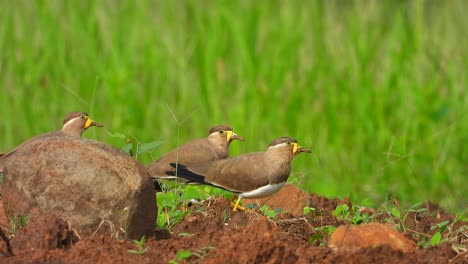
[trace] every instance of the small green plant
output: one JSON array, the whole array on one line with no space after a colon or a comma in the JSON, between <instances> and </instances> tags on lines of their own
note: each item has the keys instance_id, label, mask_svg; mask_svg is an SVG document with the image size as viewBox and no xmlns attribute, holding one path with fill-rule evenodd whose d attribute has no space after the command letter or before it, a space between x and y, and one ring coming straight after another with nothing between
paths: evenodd
<instances>
[{"instance_id":1,"label":"small green plant","mask_svg":"<svg viewBox=\"0 0 468 264\"><path fill-rule=\"evenodd\" d=\"M308 215L309 213L313 213L317 210L315 208L306 206L303 208L303 213L304 215Z\"/></svg>"},{"instance_id":2,"label":"small green plant","mask_svg":"<svg viewBox=\"0 0 468 264\"><path fill-rule=\"evenodd\" d=\"M140 154L143 154L151 151L155 149L165 142L164 141L158 140L146 143L142 143L136 138L132 135L131 135L134 139L133 141L121 133L113 133L107 130L107 132L111 137L120 139L125 140L125 143L120 149L125 152L132 156L134 156L136 160Z\"/></svg>"},{"instance_id":3,"label":"small green plant","mask_svg":"<svg viewBox=\"0 0 468 264\"><path fill-rule=\"evenodd\" d=\"M338 205L332 213L332 215L336 217L338 219L346 220L348 219L350 215L349 206L346 204L340 204L342 205Z\"/></svg>"},{"instance_id":4,"label":"small green plant","mask_svg":"<svg viewBox=\"0 0 468 264\"><path fill-rule=\"evenodd\" d=\"M177 251L175 258L169 261L168 263L171 264L177 264L184 260L187 260L193 257L197 258L199 260L203 260L203 259L213 247L209 246L208 247L204 247L196 250L195 251L187 250L181 250Z\"/></svg>"},{"instance_id":5,"label":"small green plant","mask_svg":"<svg viewBox=\"0 0 468 264\"><path fill-rule=\"evenodd\" d=\"M401 212L397 206L385 210L389 218L386 219L390 222L392 222L397 225L398 230L399 230L406 233L407 229L405 224L409 214L412 213L420 213L428 210L426 209L428 208L417 208L420 207L421 203L417 203L408 209L402 211Z\"/></svg>"},{"instance_id":6,"label":"small green plant","mask_svg":"<svg viewBox=\"0 0 468 264\"><path fill-rule=\"evenodd\" d=\"M173 183L172 187L165 184L160 185L163 191L157 193L158 215L158 220L157 225L162 228L170 228L182 220L188 214L195 208L191 205L196 201L209 197L209 194L197 186L183 186Z\"/></svg>"},{"instance_id":7,"label":"small green plant","mask_svg":"<svg viewBox=\"0 0 468 264\"><path fill-rule=\"evenodd\" d=\"M224 224L228 222L229 220L229 215L230 217L229 210L223 210L222 217L222 223Z\"/></svg>"},{"instance_id":8,"label":"small green plant","mask_svg":"<svg viewBox=\"0 0 468 264\"><path fill-rule=\"evenodd\" d=\"M459 221L463 221L464 216L462 215L464 214L457 213L457 214L451 224L450 220L446 220L431 226L430 230L438 230L434 234L430 239L430 245L433 246L438 246L443 243L450 240L456 240L454 239L459 233L463 233L464 230L468 228L466 225L461 226L461 227L456 230L454 230L454 228L455 224Z\"/></svg>"},{"instance_id":9,"label":"small green plant","mask_svg":"<svg viewBox=\"0 0 468 264\"><path fill-rule=\"evenodd\" d=\"M25 228L29 222L30 221L30 217L29 214L25 214L21 215L16 215L12 217L9 219L10 225L10 227L13 233L15 233L18 228Z\"/></svg>"},{"instance_id":10,"label":"small green plant","mask_svg":"<svg viewBox=\"0 0 468 264\"><path fill-rule=\"evenodd\" d=\"M306 205L303 209L303 214L308 220L313 221L314 221L315 218L323 216L323 211L319 210L318 210L315 208L307 206Z\"/></svg>"},{"instance_id":11,"label":"small green plant","mask_svg":"<svg viewBox=\"0 0 468 264\"><path fill-rule=\"evenodd\" d=\"M135 245L136 249L132 249L128 250L128 252L134 254L143 255L148 249L148 247L145 247L146 239L144 235L140 240L133 240L133 244Z\"/></svg>"},{"instance_id":12,"label":"small green plant","mask_svg":"<svg viewBox=\"0 0 468 264\"><path fill-rule=\"evenodd\" d=\"M157 220L158 222L158 226L164 228L170 228L179 222L188 214L188 210L184 210L183 204L179 195L180 194L180 190L173 189L168 191L158 192L157 194L158 212L158 216Z\"/></svg>"},{"instance_id":13,"label":"small green plant","mask_svg":"<svg viewBox=\"0 0 468 264\"><path fill-rule=\"evenodd\" d=\"M337 219L351 222L351 224L359 224L371 222L374 217L370 217L369 214L365 213L361 213L360 208L359 206L355 206L353 205L351 209L347 204L341 204L343 205L338 205L332 213Z\"/></svg>"},{"instance_id":14,"label":"small green plant","mask_svg":"<svg viewBox=\"0 0 468 264\"><path fill-rule=\"evenodd\" d=\"M186 260L190 258L192 256L192 252L189 250L181 250L177 251L175 259L170 260L168 263L171 264L177 264L181 262L182 260Z\"/></svg>"},{"instance_id":15,"label":"small green plant","mask_svg":"<svg viewBox=\"0 0 468 264\"><path fill-rule=\"evenodd\" d=\"M431 230L437 229L437 231L431 238L430 242L432 246L437 246L441 244L444 240L442 236L442 233L447 229L448 225L450 222L449 220L445 220L445 221L439 223L433 226L431 226Z\"/></svg>"},{"instance_id":16,"label":"small green plant","mask_svg":"<svg viewBox=\"0 0 468 264\"><path fill-rule=\"evenodd\" d=\"M309 239L309 243L312 244L316 243L320 246L322 247L326 246L326 237L328 237L336 228L336 227L328 225L324 226L323 226L315 228L316 233L312 235Z\"/></svg>"},{"instance_id":17,"label":"small green plant","mask_svg":"<svg viewBox=\"0 0 468 264\"><path fill-rule=\"evenodd\" d=\"M260 207L260 211L261 211L263 215L271 219L276 217L277 214L281 212L281 210L280 208L274 209L276 210L271 209L266 205L264 205Z\"/></svg>"}]
</instances>

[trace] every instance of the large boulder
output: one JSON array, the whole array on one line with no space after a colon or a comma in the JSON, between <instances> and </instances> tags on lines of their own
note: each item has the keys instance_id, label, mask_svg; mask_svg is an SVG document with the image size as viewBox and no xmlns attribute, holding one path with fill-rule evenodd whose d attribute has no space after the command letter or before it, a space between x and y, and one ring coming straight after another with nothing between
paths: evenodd
<instances>
[{"instance_id":1,"label":"large boulder","mask_svg":"<svg viewBox=\"0 0 468 264\"><path fill-rule=\"evenodd\" d=\"M154 186L147 169L127 154L104 143L65 135L61 133L50 133L27 141L12 152L2 157L1 162L4 167L3 172L4 176L1 189L5 211L10 217L15 215L28 214L33 208L37 208L41 211L55 214L70 222L79 235L85 235L93 233L104 220L110 221L116 228L123 228L129 238L139 238L144 235L151 235L154 230L157 212Z\"/></svg>"}]
</instances>

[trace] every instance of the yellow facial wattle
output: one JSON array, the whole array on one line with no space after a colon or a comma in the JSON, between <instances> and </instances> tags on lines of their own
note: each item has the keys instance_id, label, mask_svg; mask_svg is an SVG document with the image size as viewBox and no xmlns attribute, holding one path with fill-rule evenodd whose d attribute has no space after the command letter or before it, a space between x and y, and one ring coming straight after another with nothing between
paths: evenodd
<instances>
[{"instance_id":1,"label":"yellow facial wattle","mask_svg":"<svg viewBox=\"0 0 468 264\"><path fill-rule=\"evenodd\" d=\"M93 122L93 120L87 116L86 115L85 128L86 129L91 126L91 125Z\"/></svg>"},{"instance_id":2,"label":"yellow facial wattle","mask_svg":"<svg viewBox=\"0 0 468 264\"><path fill-rule=\"evenodd\" d=\"M228 143L231 139L231 138L233 135L234 134L233 131L225 131L226 133L227 141Z\"/></svg>"},{"instance_id":3,"label":"yellow facial wattle","mask_svg":"<svg viewBox=\"0 0 468 264\"><path fill-rule=\"evenodd\" d=\"M293 149L293 154L295 154L298 150L300 147L297 143L293 142L292 141Z\"/></svg>"}]
</instances>

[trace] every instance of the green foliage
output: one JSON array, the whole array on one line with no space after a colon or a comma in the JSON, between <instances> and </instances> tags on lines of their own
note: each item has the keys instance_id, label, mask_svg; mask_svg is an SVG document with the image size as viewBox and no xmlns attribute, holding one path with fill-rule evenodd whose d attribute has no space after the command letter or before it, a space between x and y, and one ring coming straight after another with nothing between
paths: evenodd
<instances>
[{"instance_id":1,"label":"green foliage","mask_svg":"<svg viewBox=\"0 0 468 264\"><path fill-rule=\"evenodd\" d=\"M277 214L281 212L281 209L279 208L274 209L274 210L269 208L267 205L264 205L260 207L260 210L264 216L265 216L272 219L276 217Z\"/></svg>"},{"instance_id":2,"label":"green foliage","mask_svg":"<svg viewBox=\"0 0 468 264\"><path fill-rule=\"evenodd\" d=\"M145 153L153 150L160 146L160 145L164 143L164 141L163 141L157 140L159 141L155 141L147 143L139 144L141 145L137 146L136 155Z\"/></svg>"},{"instance_id":3,"label":"green foliage","mask_svg":"<svg viewBox=\"0 0 468 264\"><path fill-rule=\"evenodd\" d=\"M134 254L143 255L148 249L148 247L145 247L146 240L145 236L142 236L140 240L133 240L133 243L135 247L135 249L132 249L128 250L128 252Z\"/></svg>"},{"instance_id":4,"label":"green foliage","mask_svg":"<svg viewBox=\"0 0 468 264\"><path fill-rule=\"evenodd\" d=\"M30 220L30 218L29 214L23 214L19 215L15 215L10 217L9 220L10 225L9 226L12 232L15 233L18 228L25 228L28 224Z\"/></svg>"},{"instance_id":5,"label":"green foliage","mask_svg":"<svg viewBox=\"0 0 468 264\"><path fill-rule=\"evenodd\" d=\"M382 209L387 215L388 216L387 221L390 222L394 223L397 227L397 229L401 231L406 233L407 229L405 224L409 214L412 213L421 213L427 211L427 208L419 208L421 205L421 203L413 204L410 208L402 210L395 206L390 208L385 208L385 205Z\"/></svg>"},{"instance_id":6,"label":"green foliage","mask_svg":"<svg viewBox=\"0 0 468 264\"><path fill-rule=\"evenodd\" d=\"M162 144L164 143L164 141L158 140L146 143L143 143L138 140L135 136L133 141L131 140L123 134L119 133L112 133L108 131L109 135L113 138L123 139L126 143L122 146L120 148L121 150L138 159L140 155L145 153L154 151L156 149Z\"/></svg>"},{"instance_id":7,"label":"green foliage","mask_svg":"<svg viewBox=\"0 0 468 264\"><path fill-rule=\"evenodd\" d=\"M336 217L337 218L344 219L348 219L350 214L349 207L347 204L340 204L342 205L338 205L332 213L332 215Z\"/></svg>"},{"instance_id":8,"label":"green foliage","mask_svg":"<svg viewBox=\"0 0 468 264\"><path fill-rule=\"evenodd\" d=\"M188 210L184 210L184 205L187 204L183 202L180 197L180 190L176 189L174 190L170 190L157 193L158 212L157 225L163 228L170 228L182 220L189 212Z\"/></svg>"},{"instance_id":9,"label":"green foliage","mask_svg":"<svg viewBox=\"0 0 468 264\"><path fill-rule=\"evenodd\" d=\"M368 198L376 205L384 201L387 195L396 196L405 206L427 198L453 210L467 205L466 166L468 159L464 146L468 145L468 124L465 120L468 109L468 76L466 72L468 57L468 18L463 13L468 7L468 1L346 1L346 5L339 1L215 1L207 5L192 1L111 1L0 1L0 48L2 52L0 76L0 102L3 111L0 126L0 152L12 149L30 137L59 128L66 113L75 110L85 110L110 131L121 131L144 142L165 141L159 148L136 154L136 145L124 145L124 151L135 153L144 164L153 160L182 142L205 135L213 124L230 123L247 141L232 143L232 155L265 149L274 137L289 135L296 137L303 146L313 148L314 154L298 156L294 161L291 180L308 191L331 197L349 195L352 201ZM121 147L123 139L110 136L102 129L91 128L83 136Z\"/></svg>"},{"instance_id":10,"label":"green foliage","mask_svg":"<svg viewBox=\"0 0 468 264\"><path fill-rule=\"evenodd\" d=\"M229 220L230 215L229 210L231 209L226 209L228 210L223 210L222 217L221 221L223 224L228 222Z\"/></svg>"},{"instance_id":11,"label":"green foliage","mask_svg":"<svg viewBox=\"0 0 468 264\"><path fill-rule=\"evenodd\" d=\"M441 232L437 232L432 236L430 241L432 246L437 246L441 244L442 240L442 236Z\"/></svg>"},{"instance_id":12,"label":"green foliage","mask_svg":"<svg viewBox=\"0 0 468 264\"><path fill-rule=\"evenodd\" d=\"M453 221L447 220L443 221L432 226L430 230L437 230L432 236L429 241L431 246L438 246L446 241L450 241L455 242L456 238L461 234L465 235L464 234L465 230L468 230L468 225L463 225L455 230L454 227L457 222L461 221L466 223L466 220L463 214L456 214L456 215ZM426 246L429 243L425 243Z\"/></svg>"},{"instance_id":13,"label":"green foliage","mask_svg":"<svg viewBox=\"0 0 468 264\"><path fill-rule=\"evenodd\" d=\"M180 183L172 182L168 182L161 185L163 191L157 193L158 215L157 225L162 228L171 228L191 212L194 207L191 205L211 196L221 195L227 192L219 189L207 186L203 186L181 185ZM199 208L201 211L203 208Z\"/></svg>"},{"instance_id":14,"label":"green foliage","mask_svg":"<svg viewBox=\"0 0 468 264\"><path fill-rule=\"evenodd\" d=\"M204 247L193 251L189 250L181 250L177 251L176 256L176 257L168 262L170 264L177 264L184 260L188 260L192 257L194 257L201 261L205 256L212 248L213 247L207 246L209 247Z\"/></svg>"},{"instance_id":15,"label":"green foliage","mask_svg":"<svg viewBox=\"0 0 468 264\"><path fill-rule=\"evenodd\" d=\"M169 261L169 264L176 264L183 260L187 260L192 256L192 252L189 250L180 250L178 251L177 251L175 259Z\"/></svg>"},{"instance_id":16,"label":"green foliage","mask_svg":"<svg viewBox=\"0 0 468 264\"><path fill-rule=\"evenodd\" d=\"M328 226L323 226L314 228L315 232L309 239L309 243L312 244L313 244L317 243L319 246L324 247L327 245L326 240L336 228L337 227L326 225Z\"/></svg>"},{"instance_id":17,"label":"green foliage","mask_svg":"<svg viewBox=\"0 0 468 264\"><path fill-rule=\"evenodd\" d=\"M308 215L309 213L317 211L316 210L316 209L311 207L305 206L303 209L303 213L304 215Z\"/></svg>"},{"instance_id":18,"label":"green foliage","mask_svg":"<svg viewBox=\"0 0 468 264\"><path fill-rule=\"evenodd\" d=\"M353 224L357 224L368 223L372 221L377 215L377 214L373 215L372 217L367 214L368 213L363 213L359 210L360 206L355 206L354 204L351 209L347 204L340 204L342 205L338 205L332 213L333 216L340 220L350 221L352 225Z\"/></svg>"},{"instance_id":19,"label":"green foliage","mask_svg":"<svg viewBox=\"0 0 468 264\"><path fill-rule=\"evenodd\" d=\"M318 217L322 217L323 215L323 211L319 210L318 210L315 208L306 206L306 207L303 208L303 213L307 220L308 219L310 221L314 221L314 219Z\"/></svg>"}]
</instances>

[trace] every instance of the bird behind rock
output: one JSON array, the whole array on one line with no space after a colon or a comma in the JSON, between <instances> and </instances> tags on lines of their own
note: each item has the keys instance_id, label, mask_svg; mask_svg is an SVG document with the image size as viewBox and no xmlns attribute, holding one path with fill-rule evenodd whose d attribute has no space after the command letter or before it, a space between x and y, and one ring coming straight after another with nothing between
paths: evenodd
<instances>
[{"instance_id":1,"label":"bird behind rock","mask_svg":"<svg viewBox=\"0 0 468 264\"><path fill-rule=\"evenodd\" d=\"M103 127L103 125L92 120L86 112L72 112L67 115L63 121L63 128L59 131L55 131L40 135L32 138L24 142L20 145L8 153L4 153L0 155L0 172L2 172L4 168L2 160L14 154L17 149L22 146L40 138L43 138L60 135L64 135L77 137L81 137L82 133L87 129L92 126Z\"/></svg>"},{"instance_id":2,"label":"bird behind rock","mask_svg":"<svg viewBox=\"0 0 468 264\"><path fill-rule=\"evenodd\" d=\"M67 115L63 121L63 127L61 131L67 135L81 137L82 133L87 129L92 126L101 127L103 127L103 125L92 120L86 112L72 112Z\"/></svg>"},{"instance_id":3,"label":"bird behind rock","mask_svg":"<svg viewBox=\"0 0 468 264\"><path fill-rule=\"evenodd\" d=\"M156 197L154 186L147 169L135 159L122 151L102 142L91 140L69 135L61 131L57 131L33 138L21 145L11 154L1 159L4 166L2 188L2 200L7 216L28 214L36 208L43 212L50 212L70 222L71 226L81 235L88 236L100 228L99 222L106 221L115 226L115 230L123 230L128 237L134 239L140 239L143 235L147 237L153 235L157 212Z\"/></svg>"}]
</instances>

